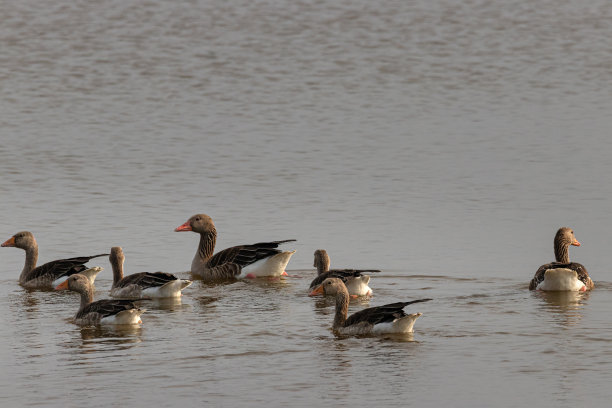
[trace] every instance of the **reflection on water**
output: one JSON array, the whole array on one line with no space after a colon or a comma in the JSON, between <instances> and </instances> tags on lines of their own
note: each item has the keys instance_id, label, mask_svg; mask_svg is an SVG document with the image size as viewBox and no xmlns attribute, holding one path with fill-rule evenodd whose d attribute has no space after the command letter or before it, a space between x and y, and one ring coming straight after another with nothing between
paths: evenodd
<instances>
[{"instance_id":1,"label":"reflection on water","mask_svg":"<svg viewBox=\"0 0 612 408\"><path fill-rule=\"evenodd\" d=\"M147 309L154 308L160 310L175 312L177 311L184 310L190 306L184 305L182 301L182 297L173 297L171 298L165 298L153 299L143 302L140 306ZM147 315L145 314L143 317Z\"/></svg>"},{"instance_id":2,"label":"reflection on water","mask_svg":"<svg viewBox=\"0 0 612 408\"><path fill-rule=\"evenodd\" d=\"M591 293L590 291L583 292L567 291L533 291L535 296L542 300L540 307L544 310L552 314L557 320L561 324L565 326L573 326L578 324L582 318L581 310L588 299Z\"/></svg>"},{"instance_id":3,"label":"reflection on water","mask_svg":"<svg viewBox=\"0 0 612 408\"><path fill-rule=\"evenodd\" d=\"M139 325L124 325L112 326L108 326L84 327L80 328L81 339L83 340L83 346L87 345L90 341L101 342L117 346L128 344L137 343L142 341L142 327Z\"/></svg>"}]
</instances>

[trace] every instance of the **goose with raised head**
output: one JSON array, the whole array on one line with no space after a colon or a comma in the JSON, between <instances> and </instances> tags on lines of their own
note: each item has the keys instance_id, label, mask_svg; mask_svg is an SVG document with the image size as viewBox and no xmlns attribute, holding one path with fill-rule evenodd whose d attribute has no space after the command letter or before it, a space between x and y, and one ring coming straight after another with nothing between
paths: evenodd
<instances>
[{"instance_id":1,"label":"goose with raised head","mask_svg":"<svg viewBox=\"0 0 612 408\"><path fill-rule=\"evenodd\" d=\"M264 242L248 245L235 246L223 250L213 255L217 234L215 226L211 218L205 214L197 214L175 229L175 231L192 231L200 234L200 242L191 266L191 272L205 280L216 280L286 275L285 268L295 251L282 251L276 248L281 244L294 241L294 239L280 241Z\"/></svg>"},{"instance_id":2,"label":"goose with raised head","mask_svg":"<svg viewBox=\"0 0 612 408\"><path fill-rule=\"evenodd\" d=\"M317 249L314 253L314 267L317 268L317 275L310 284L310 290L321 284L326 278L333 277L342 279L346 286L351 296L371 296L373 292L369 285L370 279L370 275L364 275L364 273L380 272L380 270L374 269L329 269L330 265L330 259L328 253L323 249Z\"/></svg>"},{"instance_id":3,"label":"goose with raised head","mask_svg":"<svg viewBox=\"0 0 612 408\"><path fill-rule=\"evenodd\" d=\"M582 246L575 237L573 229L566 227L562 227L557 232L554 239L554 249L556 261L539 267L529 285L529 290L560 291L584 291L594 289L594 284L585 267L581 264L569 261L569 248L571 245L576 246Z\"/></svg>"},{"instance_id":4,"label":"goose with raised head","mask_svg":"<svg viewBox=\"0 0 612 408\"><path fill-rule=\"evenodd\" d=\"M26 254L25 264L19 278L20 285L27 288L45 288L52 289L58 284L65 280L71 275L79 273L87 277L92 285L97 275L104 268L98 267L88 268L85 264L94 258L109 255L107 254L100 254L92 256L77 257L52 261L36 267L38 259L38 244L32 233L28 231L23 231L16 234L0 245L3 247L16 247L24 250Z\"/></svg>"},{"instance_id":5,"label":"goose with raised head","mask_svg":"<svg viewBox=\"0 0 612 408\"><path fill-rule=\"evenodd\" d=\"M69 290L77 292L81 295L81 300L79 309L75 317L75 323L82 325L122 325L143 323L140 317L146 310L138 308L131 300L119 299L106 299L93 302L93 288L88 279L79 274L71 276L65 281L54 289L59 290Z\"/></svg>"},{"instance_id":6,"label":"goose with raised head","mask_svg":"<svg viewBox=\"0 0 612 408\"><path fill-rule=\"evenodd\" d=\"M179 279L172 274L161 272L140 272L123 277L123 265L125 260L125 256L121 247L112 247L110 253L109 258L113 271L113 284L110 293L110 297L123 298L158 298L179 297L183 294L181 291L193 282L189 280Z\"/></svg>"},{"instance_id":7,"label":"goose with raised head","mask_svg":"<svg viewBox=\"0 0 612 408\"><path fill-rule=\"evenodd\" d=\"M390 334L409 333L413 332L413 327L415 322L423 313L418 313L406 314L403 310L407 305L428 301L433 299L421 299L405 302L399 302L365 309L348 316L349 298L349 292L340 278L327 278L311 292L311 295L316 295L322 293L325 295L334 295L336 299L334 322L332 327L338 334L347 335Z\"/></svg>"}]
</instances>

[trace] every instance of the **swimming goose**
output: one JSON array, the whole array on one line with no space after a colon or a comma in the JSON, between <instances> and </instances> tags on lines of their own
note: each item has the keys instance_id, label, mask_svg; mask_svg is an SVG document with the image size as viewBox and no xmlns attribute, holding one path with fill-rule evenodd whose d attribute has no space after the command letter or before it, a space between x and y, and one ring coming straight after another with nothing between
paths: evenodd
<instances>
[{"instance_id":1,"label":"swimming goose","mask_svg":"<svg viewBox=\"0 0 612 408\"><path fill-rule=\"evenodd\" d=\"M190 280L179 279L175 276L171 274L162 272L154 272L156 273L144 272L137 273L124 277L123 274L123 265L125 257L121 247L112 247L110 253L109 258L113 271L113 284L110 293L110 297L125 298L156 298L179 297L182 295L181 291L192 283Z\"/></svg>"},{"instance_id":2,"label":"swimming goose","mask_svg":"<svg viewBox=\"0 0 612 408\"><path fill-rule=\"evenodd\" d=\"M422 299L406 302L399 302L376 307L368 308L355 313L348 317L349 295L348 291L342 280L335 278L328 278L310 293L316 295L322 293L326 295L335 295L336 299L336 307L335 316L332 328L341 335L358 335L375 334L398 333L412 333L415 320L423 314L421 313L406 314L402 309L410 304L428 301L433 299Z\"/></svg>"},{"instance_id":3,"label":"swimming goose","mask_svg":"<svg viewBox=\"0 0 612 408\"><path fill-rule=\"evenodd\" d=\"M594 289L594 284L584 266L578 263L570 262L569 257L569 245L579 246L581 245L574 236L572 228L562 227L557 232L554 239L554 249L556 261L551 263L540 266L530 283L529 287L530 291L535 289L549 291L584 291Z\"/></svg>"},{"instance_id":4,"label":"swimming goose","mask_svg":"<svg viewBox=\"0 0 612 408\"><path fill-rule=\"evenodd\" d=\"M79 274L71 276L65 281L55 288L57 290L70 290L80 293L81 299L80 307L75 317L75 323L83 325L114 324L112 325L133 324L142 323L140 316L146 309L139 309L131 300L110 299L106 299L93 302L93 288L88 279Z\"/></svg>"},{"instance_id":5,"label":"swimming goose","mask_svg":"<svg viewBox=\"0 0 612 408\"><path fill-rule=\"evenodd\" d=\"M361 274L367 272L380 272L380 270L368 269L359 270L353 269L329 269L330 263L330 259L326 251L322 249L319 249L314 252L314 265L317 269L318 276L314 278L310 285L310 290L319 285L326 279L330 277L334 277L342 279L346 286L351 296L372 296L372 291L368 284L370 280L370 276Z\"/></svg>"},{"instance_id":6,"label":"swimming goose","mask_svg":"<svg viewBox=\"0 0 612 408\"><path fill-rule=\"evenodd\" d=\"M51 289L71 275L78 273L85 275L90 281L91 285L95 281L96 275L104 269L100 267L87 268L84 264L97 257L109 255L107 254L101 254L92 256L78 257L52 261L36 267L38 256L38 245L32 233L28 231L23 231L14 235L5 242L0 245L3 247L16 247L25 250L26 254L25 264L23 269L19 278L19 284L27 288L47 288Z\"/></svg>"},{"instance_id":7,"label":"swimming goose","mask_svg":"<svg viewBox=\"0 0 612 408\"><path fill-rule=\"evenodd\" d=\"M191 266L191 272L206 280L212 280L286 275L285 268L295 251L282 252L276 248L283 243L295 241L294 239L280 241L264 242L248 245L234 246L221 251L213 255L217 234L215 227L211 218L205 214L196 214L174 231L192 231L200 234L200 242Z\"/></svg>"}]
</instances>

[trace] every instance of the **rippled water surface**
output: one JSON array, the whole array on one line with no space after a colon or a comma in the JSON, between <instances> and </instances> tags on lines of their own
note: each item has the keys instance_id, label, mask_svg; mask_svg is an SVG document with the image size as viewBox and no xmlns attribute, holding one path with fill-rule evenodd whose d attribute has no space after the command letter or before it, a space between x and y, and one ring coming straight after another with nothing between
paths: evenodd
<instances>
[{"instance_id":1,"label":"rippled water surface","mask_svg":"<svg viewBox=\"0 0 612 408\"><path fill-rule=\"evenodd\" d=\"M118 244L124 248L127 273L162 270L186 277L198 240L194 234L172 232L194 212L211 214L219 232L217 248L266 240L297 239L287 278L211 285L196 280L180 301L143 302L143 325L132 329L79 328L70 321L79 306L77 294L25 290L16 283L25 258L22 250L0 249L0 405L19 406L92 406L372 406L607 406L610 400L612 283L607 258L611 233L612 113L612 3L605 1L291 1L55 1L48 4L26 0L4 2L0 27L0 242L21 230L33 231L40 246L40 263L69 256L98 254ZM423 312L411 336L380 338L338 338L329 330L333 317L333 302L306 296L316 248L326 248L335 267L381 268L382 272L372 277L373 299L351 302L350 310L427 296L435 299L407 309ZM553 260L552 240L557 227L571 225L583 246L571 249L571 258L586 265L598 287L586 295L529 293L526 285L539 265ZM106 298L111 281L110 264L102 257L95 263L106 268L97 281L96 298Z\"/></svg>"}]
</instances>

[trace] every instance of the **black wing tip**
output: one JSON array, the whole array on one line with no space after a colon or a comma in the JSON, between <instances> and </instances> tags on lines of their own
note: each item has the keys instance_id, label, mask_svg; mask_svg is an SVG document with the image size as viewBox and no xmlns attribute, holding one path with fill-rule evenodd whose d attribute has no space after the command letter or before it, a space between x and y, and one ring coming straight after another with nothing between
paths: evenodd
<instances>
[{"instance_id":1,"label":"black wing tip","mask_svg":"<svg viewBox=\"0 0 612 408\"><path fill-rule=\"evenodd\" d=\"M413 301L407 302L407 305L416 303L425 302L433 300L432 298L425 298L423 299L418 299Z\"/></svg>"},{"instance_id":2,"label":"black wing tip","mask_svg":"<svg viewBox=\"0 0 612 408\"><path fill-rule=\"evenodd\" d=\"M88 257L91 259L103 256L108 256L111 254L106 253L104 254L100 254Z\"/></svg>"},{"instance_id":3,"label":"black wing tip","mask_svg":"<svg viewBox=\"0 0 612 408\"><path fill-rule=\"evenodd\" d=\"M295 242L298 240L294 239L287 239L289 240L274 241L274 243L278 245L290 242Z\"/></svg>"}]
</instances>

